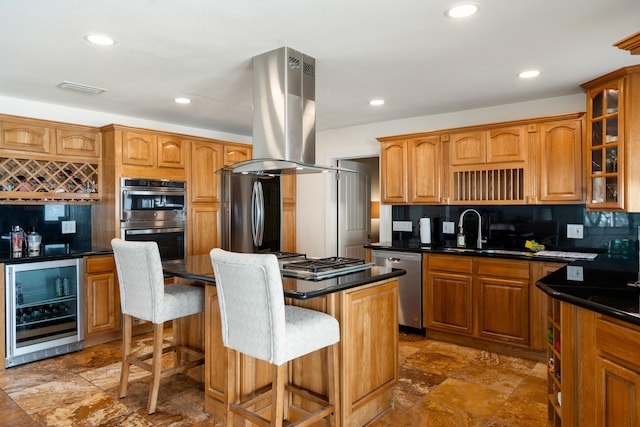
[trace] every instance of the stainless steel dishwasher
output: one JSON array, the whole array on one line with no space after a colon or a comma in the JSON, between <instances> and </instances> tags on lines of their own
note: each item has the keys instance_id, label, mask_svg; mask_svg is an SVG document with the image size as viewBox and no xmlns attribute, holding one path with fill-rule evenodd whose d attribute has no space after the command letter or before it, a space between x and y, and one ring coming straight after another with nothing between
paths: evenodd
<instances>
[{"instance_id":1,"label":"stainless steel dishwasher","mask_svg":"<svg viewBox=\"0 0 640 427\"><path fill-rule=\"evenodd\" d=\"M399 277L399 304L398 311L399 325L417 329L423 329L422 317L422 254L411 252L390 251L380 250L372 250L372 254L373 262L378 266L405 269L407 274Z\"/></svg>"}]
</instances>

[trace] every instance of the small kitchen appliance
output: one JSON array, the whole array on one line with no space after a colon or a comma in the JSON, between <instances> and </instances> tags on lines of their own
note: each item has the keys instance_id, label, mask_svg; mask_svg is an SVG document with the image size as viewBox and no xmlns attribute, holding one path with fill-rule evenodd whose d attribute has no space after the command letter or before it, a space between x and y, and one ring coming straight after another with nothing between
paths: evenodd
<instances>
[{"instance_id":1,"label":"small kitchen appliance","mask_svg":"<svg viewBox=\"0 0 640 427\"><path fill-rule=\"evenodd\" d=\"M420 218L419 223L420 241L421 245L429 245L432 243L431 228L431 218L425 217L424 218Z\"/></svg>"},{"instance_id":2,"label":"small kitchen appliance","mask_svg":"<svg viewBox=\"0 0 640 427\"><path fill-rule=\"evenodd\" d=\"M23 256L23 253L25 244L25 240L24 238L25 234L23 229L19 226L13 226L10 234L11 256L13 258L19 258Z\"/></svg>"},{"instance_id":3,"label":"small kitchen appliance","mask_svg":"<svg viewBox=\"0 0 640 427\"><path fill-rule=\"evenodd\" d=\"M40 255L42 236L34 230L27 235L27 239L28 255L33 256Z\"/></svg>"}]
</instances>

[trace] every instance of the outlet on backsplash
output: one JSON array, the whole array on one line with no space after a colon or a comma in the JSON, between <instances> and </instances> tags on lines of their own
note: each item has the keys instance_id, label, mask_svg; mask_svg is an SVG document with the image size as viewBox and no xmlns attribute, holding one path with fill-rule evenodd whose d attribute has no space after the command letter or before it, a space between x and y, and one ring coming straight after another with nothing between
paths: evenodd
<instances>
[{"instance_id":1,"label":"outlet on backsplash","mask_svg":"<svg viewBox=\"0 0 640 427\"><path fill-rule=\"evenodd\" d=\"M582 239L584 238L583 231L583 225L581 224L567 224L567 238L574 239Z\"/></svg>"},{"instance_id":2,"label":"outlet on backsplash","mask_svg":"<svg viewBox=\"0 0 640 427\"><path fill-rule=\"evenodd\" d=\"M443 228L442 232L445 234L454 234L455 232L455 223L451 221L444 221L443 224Z\"/></svg>"},{"instance_id":3,"label":"outlet on backsplash","mask_svg":"<svg viewBox=\"0 0 640 427\"><path fill-rule=\"evenodd\" d=\"M76 221L61 221L61 233L64 234L71 234L76 233Z\"/></svg>"},{"instance_id":4,"label":"outlet on backsplash","mask_svg":"<svg viewBox=\"0 0 640 427\"><path fill-rule=\"evenodd\" d=\"M412 230L412 221L393 221L392 225L393 231L406 231L411 232Z\"/></svg>"}]
</instances>

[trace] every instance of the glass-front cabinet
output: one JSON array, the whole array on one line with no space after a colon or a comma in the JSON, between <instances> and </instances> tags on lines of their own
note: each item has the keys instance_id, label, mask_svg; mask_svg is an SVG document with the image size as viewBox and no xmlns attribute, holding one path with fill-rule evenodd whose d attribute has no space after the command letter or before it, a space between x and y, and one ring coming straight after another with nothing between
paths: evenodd
<instances>
[{"instance_id":1,"label":"glass-front cabinet","mask_svg":"<svg viewBox=\"0 0 640 427\"><path fill-rule=\"evenodd\" d=\"M640 173L636 171L639 166L633 163L637 158L637 151L640 146L639 136L640 117L637 104L640 100L640 66L623 68L581 85L587 94L586 170L587 208L591 210L615 210L636 211L640 205L640 198L634 201L633 194L640 186Z\"/></svg>"}]
</instances>

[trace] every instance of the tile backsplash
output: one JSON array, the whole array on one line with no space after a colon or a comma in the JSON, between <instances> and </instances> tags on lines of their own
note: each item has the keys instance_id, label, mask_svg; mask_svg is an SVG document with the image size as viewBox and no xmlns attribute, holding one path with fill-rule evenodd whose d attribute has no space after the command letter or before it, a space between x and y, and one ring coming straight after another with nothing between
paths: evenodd
<instances>
[{"instance_id":1,"label":"tile backsplash","mask_svg":"<svg viewBox=\"0 0 640 427\"><path fill-rule=\"evenodd\" d=\"M11 230L12 226L19 225L27 233L34 230L42 235L42 245L59 244L68 244L71 249L82 250L91 249L91 205L52 204L50 205L1 205L0 210L0 235L8 235ZM75 221L76 233L62 234L62 221ZM8 244L0 249L1 253L9 250L8 241L2 240Z\"/></svg>"},{"instance_id":2,"label":"tile backsplash","mask_svg":"<svg viewBox=\"0 0 640 427\"><path fill-rule=\"evenodd\" d=\"M587 212L584 205L506 206L487 205L467 206L392 206L392 217L393 221L412 221L412 232L393 231L393 241L406 243L419 242L419 218L424 217L431 217L434 224L433 241L440 244L454 245L460 215L465 209L474 208L482 215L482 235L488 240L487 245L495 247L522 248L525 240L535 240L551 249L569 250L574 249L584 250L595 249L602 251L621 250L638 250L638 227L640 223L640 213L604 212ZM467 241L475 242L478 219L476 215L466 215L464 222ZM583 224L583 239L572 239L567 237L567 224ZM445 221L455 222L454 234L442 234L442 224Z\"/></svg>"}]
</instances>

